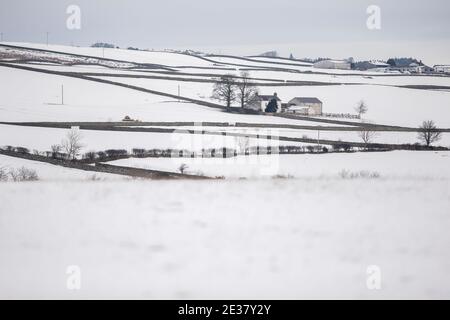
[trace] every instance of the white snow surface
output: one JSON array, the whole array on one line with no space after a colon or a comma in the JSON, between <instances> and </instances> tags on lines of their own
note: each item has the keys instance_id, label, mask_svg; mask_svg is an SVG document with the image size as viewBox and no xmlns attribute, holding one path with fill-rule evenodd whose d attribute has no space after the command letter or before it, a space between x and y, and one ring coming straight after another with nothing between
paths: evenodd
<instances>
[{"instance_id":1,"label":"white snow surface","mask_svg":"<svg viewBox=\"0 0 450 320\"><path fill-rule=\"evenodd\" d=\"M125 177L111 174L85 171L63 167L58 166L42 162L34 161L2 155L0 155L0 169L7 173L10 170L19 169L23 167L34 170L37 173L39 181L50 181L54 182L69 181L88 181L94 179L107 180L105 179L112 180L123 179ZM1 183L7 183L5 182L0 182Z\"/></svg>"},{"instance_id":2,"label":"white snow surface","mask_svg":"<svg viewBox=\"0 0 450 320\"><path fill-rule=\"evenodd\" d=\"M287 155L282 154L278 155L240 156L233 158L173 158L169 159L155 158L133 158L114 161L111 164L149 169L155 169L175 172L183 162L188 165L187 172L201 172L209 176L224 176L228 178L250 178L273 177L279 175L286 177L321 179L339 176L343 170L355 173L363 171L378 173L381 178L393 178L404 179L413 177L419 179L450 179L450 152L443 152L394 151L390 152L359 153L351 154L342 153Z\"/></svg>"},{"instance_id":3,"label":"white snow surface","mask_svg":"<svg viewBox=\"0 0 450 320\"><path fill-rule=\"evenodd\" d=\"M51 298L250 299L352 298L367 299L423 298L450 299L450 234L450 156L448 152L396 152L248 156L226 159L129 159L111 162L118 165L176 171L183 162L188 165L187 172L226 177L210 181L149 181L96 173L100 181L91 180L94 174L0 155L0 167L11 168L27 167L36 170L40 178L37 182L0 182L0 298ZM126 115L144 121L201 121L306 124L310 122L264 116L239 115L115 86L78 79L0 67L0 121L119 121ZM363 85L272 87L261 87L261 94L278 93L285 103L295 96L317 97L324 102L324 112L353 113L357 102L363 99L370 108L363 121L416 127L424 120L433 119L440 127L450 127L450 92L396 88L382 85L430 84L447 86L449 78L437 77L387 76L367 78L371 74L332 70L340 75L323 75L262 70L251 72L252 76L285 80L337 82L363 82ZM203 137L181 134L82 131L83 152L113 148L177 148L198 149L237 143L234 137ZM190 67L178 69L198 73L219 73L200 67L215 68L219 66L196 57L172 53L74 47L19 44L32 47L127 61ZM68 130L0 125L0 145L20 146L45 151L62 140ZM118 78L111 80L176 94L180 84L182 95L210 100L212 84L205 83ZM373 142L412 143L415 133L381 133ZM81 290L67 290L68 266L79 266L81 271ZM367 268L374 265L381 269L381 290L369 290ZM267 63L230 58L213 58L228 68L243 69L226 64L233 63L268 67ZM321 137L357 141L356 132L320 132ZM280 135L316 138L317 130L278 130ZM46 69L70 71L107 71L99 66L56 67L39 66ZM378 178L342 178L342 170L355 174L365 171L378 174ZM448 146L449 138L446 132L440 143ZM311 67L284 67L309 72ZM62 84L64 88L64 105L60 105ZM108 72L123 73L129 71L108 69ZM235 133L247 129L228 128Z\"/></svg>"},{"instance_id":4,"label":"white snow surface","mask_svg":"<svg viewBox=\"0 0 450 320\"><path fill-rule=\"evenodd\" d=\"M56 298L219 299L299 299L303 298L382 299L409 298L450 299L449 215L450 199L448 179L412 179L379 180L303 179L198 182L143 181L72 183L0 183L0 298ZM381 271L381 290L369 290L366 285L368 266L377 265ZM81 290L68 290L66 284L68 280L67 267L76 265L81 269Z\"/></svg>"}]
</instances>

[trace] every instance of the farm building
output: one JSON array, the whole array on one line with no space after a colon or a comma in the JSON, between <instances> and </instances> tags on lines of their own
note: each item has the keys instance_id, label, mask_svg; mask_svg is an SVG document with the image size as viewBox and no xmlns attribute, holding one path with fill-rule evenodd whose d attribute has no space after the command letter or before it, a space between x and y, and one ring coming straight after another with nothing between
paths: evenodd
<instances>
[{"instance_id":1,"label":"farm building","mask_svg":"<svg viewBox=\"0 0 450 320\"><path fill-rule=\"evenodd\" d=\"M296 97L289 101L284 111L284 112L298 114L315 116L322 115L322 108L323 104L318 98L312 97Z\"/></svg>"},{"instance_id":2,"label":"farm building","mask_svg":"<svg viewBox=\"0 0 450 320\"><path fill-rule=\"evenodd\" d=\"M435 65L434 67L434 71L440 73L450 73L450 65Z\"/></svg>"},{"instance_id":3,"label":"farm building","mask_svg":"<svg viewBox=\"0 0 450 320\"><path fill-rule=\"evenodd\" d=\"M351 68L351 63L346 60L323 60L315 63L313 64L314 68L327 69L333 69L350 70Z\"/></svg>"},{"instance_id":4,"label":"farm building","mask_svg":"<svg viewBox=\"0 0 450 320\"><path fill-rule=\"evenodd\" d=\"M404 73L423 73L424 71L425 66L420 65L414 62L410 64L403 66L397 66L390 68L393 71L398 71Z\"/></svg>"},{"instance_id":5,"label":"farm building","mask_svg":"<svg viewBox=\"0 0 450 320\"><path fill-rule=\"evenodd\" d=\"M277 113L281 112L282 103L277 94L277 93L272 94L274 95L257 95L252 103L249 104L245 106L245 108L250 109L257 111L265 112L268 105L274 98L277 104Z\"/></svg>"},{"instance_id":6,"label":"farm building","mask_svg":"<svg viewBox=\"0 0 450 320\"><path fill-rule=\"evenodd\" d=\"M383 61L375 60L371 60L373 61L364 61L358 62L354 64L354 69L357 70L364 71L369 70L379 72L386 72L390 67L390 65Z\"/></svg>"}]
</instances>

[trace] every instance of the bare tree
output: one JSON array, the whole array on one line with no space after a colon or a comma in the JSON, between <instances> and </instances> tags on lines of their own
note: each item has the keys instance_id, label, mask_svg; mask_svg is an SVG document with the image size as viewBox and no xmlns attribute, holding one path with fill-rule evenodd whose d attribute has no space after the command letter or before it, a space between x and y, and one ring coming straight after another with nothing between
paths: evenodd
<instances>
[{"instance_id":1,"label":"bare tree","mask_svg":"<svg viewBox=\"0 0 450 320\"><path fill-rule=\"evenodd\" d=\"M6 170L2 167L0 167L0 181L7 181L8 177Z\"/></svg>"},{"instance_id":2,"label":"bare tree","mask_svg":"<svg viewBox=\"0 0 450 320\"><path fill-rule=\"evenodd\" d=\"M236 90L236 82L233 75L223 75L214 85L212 98L221 101L225 102L227 108L230 108L232 103L237 99Z\"/></svg>"},{"instance_id":3,"label":"bare tree","mask_svg":"<svg viewBox=\"0 0 450 320\"><path fill-rule=\"evenodd\" d=\"M250 82L250 73L246 71L242 71L244 72L241 72L241 78L237 83L237 98L240 102L242 109L245 105L253 103L254 102L259 93L258 89L255 85Z\"/></svg>"},{"instance_id":4,"label":"bare tree","mask_svg":"<svg viewBox=\"0 0 450 320\"><path fill-rule=\"evenodd\" d=\"M9 174L12 180L12 181L16 182L27 181L35 181L39 180L39 178L35 170L26 168L27 167L20 167L22 168L14 169L10 169Z\"/></svg>"},{"instance_id":5,"label":"bare tree","mask_svg":"<svg viewBox=\"0 0 450 320\"><path fill-rule=\"evenodd\" d=\"M360 119L364 113L365 115L368 111L368 107L364 101L362 99L355 108L355 110L358 114Z\"/></svg>"},{"instance_id":6,"label":"bare tree","mask_svg":"<svg viewBox=\"0 0 450 320\"><path fill-rule=\"evenodd\" d=\"M178 169L182 175L183 173L184 175L185 170L189 167L187 165L183 163L183 164L180 165Z\"/></svg>"},{"instance_id":7,"label":"bare tree","mask_svg":"<svg viewBox=\"0 0 450 320\"><path fill-rule=\"evenodd\" d=\"M424 143L427 145L425 146L430 146L431 144L440 140L442 136L442 132L438 130L433 120L429 120L427 121L423 121L422 125L419 128L418 135L418 139Z\"/></svg>"},{"instance_id":8,"label":"bare tree","mask_svg":"<svg viewBox=\"0 0 450 320\"><path fill-rule=\"evenodd\" d=\"M376 136L377 133L367 128L362 128L361 131L358 132L358 136L362 139L367 149L368 144L370 144Z\"/></svg>"},{"instance_id":9,"label":"bare tree","mask_svg":"<svg viewBox=\"0 0 450 320\"><path fill-rule=\"evenodd\" d=\"M61 151L61 146L56 144L51 146L52 154L52 158L56 159L58 155Z\"/></svg>"},{"instance_id":10,"label":"bare tree","mask_svg":"<svg viewBox=\"0 0 450 320\"><path fill-rule=\"evenodd\" d=\"M73 160L79 155L81 150L84 147L81 143L82 136L78 129L73 128L67 133L66 138L61 143L62 148L65 150L69 159Z\"/></svg>"}]
</instances>

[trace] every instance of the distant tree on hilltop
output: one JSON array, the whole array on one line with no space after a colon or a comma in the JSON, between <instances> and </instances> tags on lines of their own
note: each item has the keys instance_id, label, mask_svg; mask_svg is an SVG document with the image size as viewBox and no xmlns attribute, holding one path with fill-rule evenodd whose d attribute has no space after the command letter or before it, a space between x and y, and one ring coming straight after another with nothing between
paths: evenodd
<instances>
[{"instance_id":1,"label":"distant tree on hilltop","mask_svg":"<svg viewBox=\"0 0 450 320\"><path fill-rule=\"evenodd\" d=\"M395 67L396 65L395 59L391 58L387 60L387 65L388 63L391 67Z\"/></svg>"},{"instance_id":2,"label":"distant tree on hilltop","mask_svg":"<svg viewBox=\"0 0 450 320\"><path fill-rule=\"evenodd\" d=\"M91 45L91 47L102 48L115 48L115 45L107 43L98 42Z\"/></svg>"},{"instance_id":3,"label":"distant tree on hilltop","mask_svg":"<svg viewBox=\"0 0 450 320\"><path fill-rule=\"evenodd\" d=\"M414 58L408 58L405 57L401 58L391 58L387 60L387 62L390 66L395 67L406 67L413 63L415 63L419 65L424 65L422 61L423 60L418 60Z\"/></svg>"}]
</instances>

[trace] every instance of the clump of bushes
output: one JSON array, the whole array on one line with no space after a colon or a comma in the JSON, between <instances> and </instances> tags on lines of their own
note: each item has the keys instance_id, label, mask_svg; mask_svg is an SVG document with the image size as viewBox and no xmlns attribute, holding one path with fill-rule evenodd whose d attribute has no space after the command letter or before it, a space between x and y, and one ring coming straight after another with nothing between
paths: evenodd
<instances>
[{"instance_id":1,"label":"clump of bushes","mask_svg":"<svg viewBox=\"0 0 450 320\"><path fill-rule=\"evenodd\" d=\"M350 144L346 143L338 143L334 145L333 146L333 150L340 152L341 151L348 152L353 151L353 147Z\"/></svg>"},{"instance_id":2,"label":"clump of bushes","mask_svg":"<svg viewBox=\"0 0 450 320\"><path fill-rule=\"evenodd\" d=\"M315 153L328 153L329 151L328 147L313 145L303 145L301 146L284 146L274 147L274 149L278 149L278 153L285 154L294 154Z\"/></svg>"},{"instance_id":3,"label":"clump of bushes","mask_svg":"<svg viewBox=\"0 0 450 320\"><path fill-rule=\"evenodd\" d=\"M23 154L30 154L30 150L24 147L5 146L4 146L0 148L0 149L5 151L18 153Z\"/></svg>"},{"instance_id":4,"label":"clump of bushes","mask_svg":"<svg viewBox=\"0 0 450 320\"><path fill-rule=\"evenodd\" d=\"M109 149L104 151L108 157L117 157L124 156L128 155L128 151L123 149Z\"/></svg>"},{"instance_id":5,"label":"clump of bushes","mask_svg":"<svg viewBox=\"0 0 450 320\"><path fill-rule=\"evenodd\" d=\"M6 181L8 180L8 176L6 170L4 168L0 167L0 182L2 181Z\"/></svg>"},{"instance_id":6,"label":"clump of bushes","mask_svg":"<svg viewBox=\"0 0 450 320\"><path fill-rule=\"evenodd\" d=\"M39 178L36 171L25 167L21 167L16 169L12 168L7 171L5 168L0 168L0 181L8 181L10 180L16 182L31 181L35 181L39 180Z\"/></svg>"},{"instance_id":7,"label":"clump of bushes","mask_svg":"<svg viewBox=\"0 0 450 320\"><path fill-rule=\"evenodd\" d=\"M30 152L30 150L26 148L22 147L16 147L15 149L14 147L14 152L24 154L29 154Z\"/></svg>"},{"instance_id":8,"label":"clump of bushes","mask_svg":"<svg viewBox=\"0 0 450 320\"><path fill-rule=\"evenodd\" d=\"M108 149L108 150L96 152L94 151L89 151L85 153L84 153L82 158L85 160L94 161L99 160L97 161L102 161L110 159L115 159L121 157L127 156L129 155L127 150L121 149Z\"/></svg>"},{"instance_id":9,"label":"clump of bushes","mask_svg":"<svg viewBox=\"0 0 450 320\"><path fill-rule=\"evenodd\" d=\"M132 154L137 157L141 157L145 155L146 151L145 149L137 148L133 148L132 150Z\"/></svg>"},{"instance_id":10,"label":"clump of bushes","mask_svg":"<svg viewBox=\"0 0 450 320\"><path fill-rule=\"evenodd\" d=\"M95 160L98 156L98 154L94 151L88 151L90 152L86 152L83 156L84 159L93 160Z\"/></svg>"}]
</instances>

